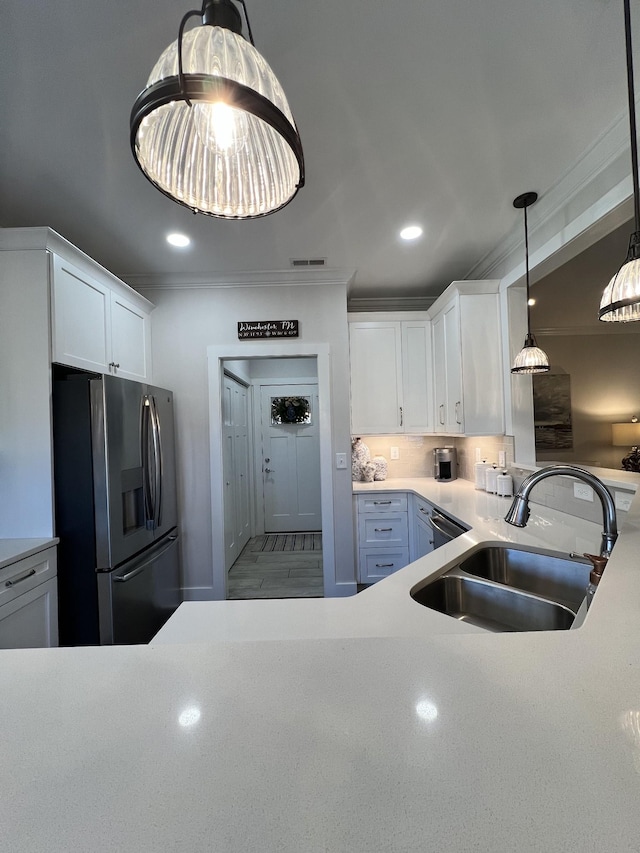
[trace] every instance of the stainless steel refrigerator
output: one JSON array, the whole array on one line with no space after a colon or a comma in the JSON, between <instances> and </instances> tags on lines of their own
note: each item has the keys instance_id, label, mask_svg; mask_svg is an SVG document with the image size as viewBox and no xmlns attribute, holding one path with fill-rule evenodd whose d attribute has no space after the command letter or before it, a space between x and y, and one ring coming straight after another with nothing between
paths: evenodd
<instances>
[{"instance_id":1,"label":"stainless steel refrigerator","mask_svg":"<svg viewBox=\"0 0 640 853\"><path fill-rule=\"evenodd\" d=\"M173 400L171 391L107 375L103 376L73 372L54 366L53 397L53 425L56 534L60 539L58 558L59 630L61 645L130 644L148 642L181 602L177 516Z\"/></svg>"}]
</instances>

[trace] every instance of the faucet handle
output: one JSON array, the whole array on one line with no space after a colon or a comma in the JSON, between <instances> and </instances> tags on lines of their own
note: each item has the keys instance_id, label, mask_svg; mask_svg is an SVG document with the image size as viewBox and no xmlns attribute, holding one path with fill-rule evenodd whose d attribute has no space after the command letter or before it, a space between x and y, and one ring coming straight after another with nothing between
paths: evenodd
<instances>
[{"instance_id":1,"label":"faucet handle","mask_svg":"<svg viewBox=\"0 0 640 853\"><path fill-rule=\"evenodd\" d=\"M608 561L607 557L585 553L583 556L590 560L593 566L590 575L590 581L594 586L598 585Z\"/></svg>"}]
</instances>

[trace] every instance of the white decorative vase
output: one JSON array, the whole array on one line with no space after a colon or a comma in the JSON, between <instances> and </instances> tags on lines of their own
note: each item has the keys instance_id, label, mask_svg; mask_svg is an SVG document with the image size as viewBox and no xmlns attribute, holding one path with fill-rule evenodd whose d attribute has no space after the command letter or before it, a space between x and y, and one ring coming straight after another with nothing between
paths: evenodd
<instances>
[{"instance_id":1,"label":"white decorative vase","mask_svg":"<svg viewBox=\"0 0 640 853\"><path fill-rule=\"evenodd\" d=\"M379 455L373 457L372 462L375 467L374 480L379 481L386 480L388 471L388 464L386 458L383 456Z\"/></svg>"},{"instance_id":2,"label":"white decorative vase","mask_svg":"<svg viewBox=\"0 0 640 853\"><path fill-rule=\"evenodd\" d=\"M362 478L364 482L373 482L376 470L376 465L370 461L365 463L362 467Z\"/></svg>"},{"instance_id":3,"label":"white decorative vase","mask_svg":"<svg viewBox=\"0 0 640 853\"><path fill-rule=\"evenodd\" d=\"M352 481L361 481L363 478L363 466L370 461L370 451L367 445L359 438L352 438Z\"/></svg>"}]
</instances>

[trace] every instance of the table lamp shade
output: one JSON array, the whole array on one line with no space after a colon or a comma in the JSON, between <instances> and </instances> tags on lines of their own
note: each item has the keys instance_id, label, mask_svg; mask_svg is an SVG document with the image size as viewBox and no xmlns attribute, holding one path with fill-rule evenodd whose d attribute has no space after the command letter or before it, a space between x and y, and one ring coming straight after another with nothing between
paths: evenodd
<instances>
[{"instance_id":1,"label":"table lamp shade","mask_svg":"<svg viewBox=\"0 0 640 853\"><path fill-rule=\"evenodd\" d=\"M636 422L630 422L616 423L612 424L612 444L615 446L633 446L640 445L640 421Z\"/></svg>"}]
</instances>

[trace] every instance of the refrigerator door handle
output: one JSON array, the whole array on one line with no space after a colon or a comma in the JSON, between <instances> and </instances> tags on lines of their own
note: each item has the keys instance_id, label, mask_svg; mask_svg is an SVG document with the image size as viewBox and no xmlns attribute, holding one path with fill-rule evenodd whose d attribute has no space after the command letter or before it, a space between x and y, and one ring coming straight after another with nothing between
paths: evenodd
<instances>
[{"instance_id":1,"label":"refrigerator door handle","mask_svg":"<svg viewBox=\"0 0 640 853\"><path fill-rule=\"evenodd\" d=\"M150 564L154 562L162 555L171 548L174 547L175 541L179 538L176 534L175 536L168 537L169 540L165 546L158 550L154 550L152 555L151 555L142 563L123 575L113 575L112 582L124 583L132 579L144 571Z\"/></svg>"},{"instance_id":2,"label":"refrigerator door handle","mask_svg":"<svg viewBox=\"0 0 640 853\"><path fill-rule=\"evenodd\" d=\"M154 441L154 479L155 483L154 494L154 521L156 527L160 527L162 519L162 509L163 461L163 454L160 421L155 397L151 397L151 406Z\"/></svg>"},{"instance_id":3,"label":"refrigerator door handle","mask_svg":"<svg viewBox=\"0 0 640 853\"><path fill-rule=\"evenodd\" d=\"M143 473L143 487L145 520L147 529L152 529L154 514L153 505L152 484L151 471L150 466L151 462L149 450L151 437L150 432L152 430L151 413L151 401L149 396L145 395L142 400L141 429L141 454Z\"/></svg>"}]
</instances>

